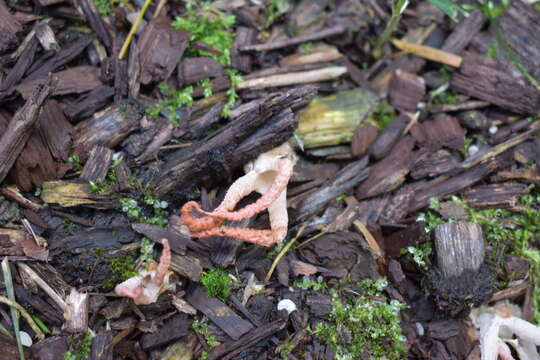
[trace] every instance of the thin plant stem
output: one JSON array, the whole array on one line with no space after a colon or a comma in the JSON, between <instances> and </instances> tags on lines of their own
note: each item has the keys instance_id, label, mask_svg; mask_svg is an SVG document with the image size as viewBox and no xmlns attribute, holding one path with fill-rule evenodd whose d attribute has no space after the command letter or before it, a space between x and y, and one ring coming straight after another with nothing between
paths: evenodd
<instances>
[{"instance_id":1,"label":"thin plant stem","mask_svg":"<svg viewBox=\"0 0 540 360\"><path fill-rule=\"evenodd\" d=\"M305 229L306 225L303 225L298 231L295 237L288 243L287 243L274 260L265 278L264 282L267 283L270 279L277 265L282 258L288 251L301 235Z\"/></svg>"},{"instance_id":2,"label":"thin plant stem","mask_svg":"<svg viewBox=\"0 0 540 360\"><path fill-rule=\"evenodd\" d=\"M146 0L142 8L139 13L135 22L132 26L129 33L128 34L120 52L118 58L120 61L124 57L131 42L133 37L137 31L141 23L145 13L152 2L152 0Z\"/></svg>"},{"instance_id":3,"label":"thin plant stem","mask_svg":"<svg viewBox=\"0 0 540 360\"><path fill-rule=\"evenodd\" d=\"M2 268L5 285L7 294L10 302L15 302L15 297L12 278L10 269L9 265L9 261L6 256L2 262ZM25 360L25 355L20 336L20 332L19 315L15 307L12 306L10 309L15 337L17 344L20 359Z\"/></svg>"},{"instance_id":4,"label":"thin plant stem","mask_svg":"<svg viewBox=\"0 0 540 360\"><path fill-rule=\"evenodd\" d=\"M12 301L4 296L0 295L0 303L3 303L9 306L18 310L25 319L36 335L40 340L44 340L45 339L45 335L41 330L39 327L32 318L30 314L20 305L14 301Z\"/></svg>"},{"instance_id":5,"label":"thin plant stem","mask_svg":"<svg viewBox=\"0 0 540 360\"><path fill-rule=\"evenodd\" d=\"M390 38L397 28L403 11L408 5L408 0L397 0L397 5L395 1L392 1L392 13L391 17L386 26L382 34L378 39L372 52L372 54L375 59L379 59L382 54L382 49L385 44L390 40Z\"/></svg>"}]
</instances>

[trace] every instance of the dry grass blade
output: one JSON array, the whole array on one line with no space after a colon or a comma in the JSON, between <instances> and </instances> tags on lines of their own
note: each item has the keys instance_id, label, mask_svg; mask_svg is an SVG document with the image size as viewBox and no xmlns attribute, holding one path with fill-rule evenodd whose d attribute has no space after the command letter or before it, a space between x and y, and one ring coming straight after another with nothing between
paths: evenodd
<instances>
[{"instance_id":1,"label":"dry grass blade","mask_svg":"<svg viewBox=\"0 0 540 360\"><path fill-rule=\"evenodd\" d=\"M270 279L277 265L282 258L302 234L306 226L307 225L303 225L298 231L295 237L288 243L283 248L276 257L271 266L265 278L264 282L267 283Z\"/></svg>"},{"instance_id":2,"label":"dry grass blade","mask_svg":"<svg viewBox=\"0 0 540 360\"><path fill-rule=\"evenodd\" d=\"M8 296L11 301L15 302L15 296L13 287L13 283L8 259L6 256L2 262L2 266L3 276ZM25 359L24 351L22 345L20 335L20 331L19 316L16 309L12 306L10 309L13 325L16 340L20 359L23 360Z\"/></svg>"},{"instance_id":3,"label":"dry grass blade","mask_svg":"<svg viewBox=\"0 0 540 360\"><path fill-rule=\"evenodd\" d=\"M20 305L14 301L12 301L4 296L0 296L0 303L3 303L15 309L21 313L21 314L35 333L39 340L43 340L45 339L45 335L39 327L32 318L30 314ZM24 358L24 356L21 357Z\"/></svg>"},{"instance_id":4,"label":"dry grass blade","mask_svg":"<svg viewBox=\"0 0 540 360\"><path fill-rule=\"evenodd\" d=\"M463 59L462 57L448 52L439 50L428 46L415 44L400 40L394 39L392 42L396 47L407 52L412 53L423 58L441 63L457 68L459 68Z\"/></svg>"}]
</instances>

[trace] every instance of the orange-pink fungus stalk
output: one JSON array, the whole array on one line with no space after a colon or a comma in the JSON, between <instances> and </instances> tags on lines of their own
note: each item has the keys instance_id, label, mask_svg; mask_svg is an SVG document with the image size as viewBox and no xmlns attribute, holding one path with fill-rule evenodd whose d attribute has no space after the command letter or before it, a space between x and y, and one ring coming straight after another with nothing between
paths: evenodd
<instances>
[{"instance_id":1,"label":"orange-pink fungus stalk","mask_svg":"<svg viewBox=\"0 0 540 360\"><path fill-rule=\"evenodd\" d=\"M286 143L259 156L255 161L247 164L244 169L247 174L236 180L228 190L221 204L212 212L203 211L197 202L191 201L185 204L181 210L182 219L190 231L192 237L205 237L214 236L233 237L264 246L270 246L283 240L287 233L288 219L286 199L286 190L288 182L292 175L296 157L290 144ZM260 230L222 225L225 220L236 221L249 218L267 209L269 214L271 230ZM263 194L256 202L236 211L234 209L238 202L253 191ZM198 218L192 216L193 209L205 215Z\"/></svg>"},{"instance_id":2,"label":"orange-pink fungus stalk","mask_svg":"<svg viewBox=\"0 0 540 360\"><path fill-rule=\"evenodd\" d=\"M153 262L153 268L148 271L141 271L139 275L128 279L115 287L115 293L119 296L132 298L135 304L140 305L154 303L161 293L165 292L169 287L169 279L170 273L168 269L171 262L171 252L168 240L166 239L162 239L163 251L158 265Z\"/></svg>"}]
</instances>

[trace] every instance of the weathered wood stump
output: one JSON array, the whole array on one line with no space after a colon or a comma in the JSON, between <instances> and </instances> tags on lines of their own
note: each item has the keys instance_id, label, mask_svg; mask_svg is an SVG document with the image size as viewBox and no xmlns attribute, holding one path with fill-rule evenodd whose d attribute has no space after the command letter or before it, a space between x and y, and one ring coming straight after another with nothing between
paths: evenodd
<instances>
[{"instance_id":1,"label":"weathered wood stump","mask_svg":"<svg viewBox=\"0 0 540 360\"><path fill-rule=\"evenodd\" d=\"M429 287L437 305L441 310L453 317L466 316L473 306L478 306L491 297L494 287L494 279L489 267L485 262L485 247L483 234L480 225L470 222L460 221L458 222L450 222L439 225L435 228L435 243L437 266L428 276Z\"/></svg>"}]
</instances>

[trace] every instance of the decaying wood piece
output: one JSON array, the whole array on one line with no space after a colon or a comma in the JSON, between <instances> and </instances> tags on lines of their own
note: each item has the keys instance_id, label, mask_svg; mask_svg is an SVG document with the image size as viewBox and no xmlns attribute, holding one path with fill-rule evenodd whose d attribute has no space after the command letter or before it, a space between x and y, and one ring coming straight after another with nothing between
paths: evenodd
<instances>
[{"instance_id":1,"label":"decaying wood piece","mask_svg":"<svg viewBox=\"0 0 540 360\"><path fill-rule=\"evenodd\" d=\"M44 103L43 109L36 126L38 134L46 145L53 158L59 162L63 162L67 161L72 141L73 128L64 115L60 104L56 100L50 99Z\"/></svg>"},{"instance_id":2,"label":"decaying wood piece","mask_svg":"<svg viewBox=\"0 0 540 360\"><path fill-rule=\"evenodd\" d=\"M484 263L485 251L485 244L481 226L475 223L462 221L439 224L435 229L435 244L437 259L437 269L429 275L429 284L435 297L436 303L440 309L454 316L468 314L472 306L478 306L491 297L494 287L494 279L488 268Z\"/></svg>"},{"instance_id":3,"label":"decaying wood piece","mask_svg":"<svg viewBox=\"0 0 540 360\"><path fill-rule=\"evenodd\" d=\"M3 53L8 50L15 46L17 42L17 36L20 31L22 31L22 26L17 20L9 11L5 4L4 0L0 0L0 34L3 34L0 38L0 53Z\"/></svg>"},{"instance_id":4,"label":"decaying wood piece","mask_svg":"<svg viewBox=\"0 0 540 360\"><path fill-rule=\"evenodd\" d=\"M140 80L139 82L140 74L140 64L139 49L135 40L132 40L130 47L129 57L128 62L128 74L129 96L131 98L137 98L140 90Z\"/></svg>"},{"instance_id":5,"label":"decaying wood piece","mask_svg":"<svg viewBox=\"0 0 540 360\"><path fill-rule=\"evenodd\" d=\"M400 140L394 147L389 155L384 158L370 168L370 173L367 179L358 186L355 194L358 199L362 199L379 195L385 192L390 191L395 189L404 182L406 176L410 170L410 168L418 154L412 150L415 143L413 138L408 135Z\"/></svg>"},{"instance_id":6,"label":"decaying wood piece","mask_svg":"<svg viewBox=\"0 0 540 360\"><path fill-rule=\"evenodd\" d=\"M177 74L179 86L183 86L195 83L200 80L207 78L214 78L223 75L224 70L221 64L217 61L209 57L191 57L181 61L178 65L178 69Z\"/></svg>"},{"instance_id":7,"label":"decaying wood piece","mask_svg":"<svg viewBox=\"0 0 540 360\"><path fill-rule=\"evenodd\" d=\"M174 127L173 123L169 123L161 127L161 128L156 134L153 139L142 154L135 160L140 163L144 163L151 160L152 158L156 156L161 146L162 146L171 140Z\"/></svg>"},{"instance_id":8,"label":"decaying wood piece","mask_svg":"<svg viewBox=\"0 0 540 360\"><path fill-rule=\"evenodd\" d=\"M480 10L475 10L468 15L464 20L457 24L454 30L445 41L441 49L441 50L456 54L461 53L467 46L472 39L482 28L485 24L487 20L486 18Z\"/></svg>"},{"instance_id":9,"label":"decaying wood piece","mask_svg":"<svg viewBox=\"0 0 540 360\"><path fill-rule=\"evenodd\" d=\"M167 344L175 340L177 340L187 335L191 321L186 314L177 314L167 320L163 327L162 327L156 332L143 335L141 342L142 348L146 350L151 350Z\"/></svg>"},{"instance_id":10,"label":"decaying wood piece","mask_svg":"<svg viewBox=\"0 0 540 360\"><path fill-rule=\"evenodd\" d=\"M394 73L390 83L389 94L389 99L392 106L400 111L411 112L416 111L418 103L425 95L425 82L423 78L414 74L398 69Z\"/></svg>"},{"instance_id":11,"label":"decaying wood piece","mask_svg":"<svg viewBox=\"0 0 540 360\"><path fill-rule=\"evenodd\" d=\"M463 168L470 168L487 161L493 158L507 150L525 141L538 130L540 129L540 120L538 120L529 125L529 129L519 134L518 134L502 143L498 144L485 153L476 154L466 159L462 164Z\"/></svg>"},{"instance_id":12,"label":"decaying wood piece","mask_svg":"<svg viewBox=\"0 0 540 360\"><path fill-rule=\"evenodd\" d=\"M39 43L35 36L32 36L30 40L26 43L24 49L21 54L15 65L10 70L0 84L0 100L8 96L14 91L13 86L17 84L34 61L34 57L37 51Z\"/></svg>"},{"instance_id":13,"label":"decaying wood piece","mask_svg":"<svg viewBox=\"0 0 540 360\"><path fill-rule=\"evenodd\" d=\"M286 74L276 75L243 81L237 84L237 89L260 89L272 87L277 87L304 84L332 80L339 77L347 72L347 68L340 66L331 66L328 67L310 71L298 72Z\"/></svg>"},{"instance_id":14,"label":"decaying wood piece","mask_svg":"<svg viewBox=\"0 0 540 360\"><path fill-rule=\"evenodd\" d=\"M300 110L297 115L298 123L297 135L301 138L304 149L309 149L346 143L350 141L356 129L370 120L370 116L377 107L379 102L376 94L368 90L360 88L356 88L349 90L340 91L328 96L318 96L306 107Z\"/></svg>"},{"instance_id":15,"label":"decaying wood piece","mask_svg":"<svg viewBox=\"0 0 540 360\"><path fill-rule=\"evenodd\" d=\"M228 306L216 298L209 297L205 292L204 288L198 286L186 296L186 300L194 307L206 315L229 336L234 340L237 340L247 333L253 330L253 325L249 322L236 315Z\"/></svg>"},{"instance_id":16,"label":"decaying wood piece","mask_svg":"<svg viewBox=\"0 0 540 360\"><path fill-rule=\"evenodd\" d=\"M16 186L5 186L0 188L0 193L6 198L16 202L24 207L29 209L35 212L39 212L43 206L32 201L24 197Z\"/></svg>"},{"instance_id":17,"label":"decaying wood piece","mask_svg":"<svg viewBox=\"0 0 540 360\"><path fill-rule=\"evenodd\" d=\"M205 114L191 121L187 129L187 133L183 138L191 139L195 139L199 138L204 135L205 132L210 129L210 127L220 121L220 115L225 105L223 102L220 102L211 107Z\"/></svg>"},{"instance_id":18,"label":"decaying wood piece","mask_svg":"<svg viewBox=\"0 0 540 360\"><path fill-rule=\"evenodd\" d=\"M297 53L288 56L284 58L280 61L280 66L299 66L311 64L324 63L329 63L337 60L342 58L343 56L336 47L330 46L326 46L307 54ZM349 69L351 67L345 66Z\"/></svg>"},{"instance_id":19,"label":"decaying wood piece","mask_svg":"<svg viewBox=\"0 0 540 360\"><path fill-rule=\"evenodd\" d=\"M236 36L231 51L231 65L235 68L245 73L249 73L252 69L252 65L253 61L251 56L247 54L241 54L239 49L244 46L252 45L255 41L257 36L257 31L254 29L249 27L239 26L236 31Z\"/></svg>"},{"instance_id":20,"label":"decaying wood piece","mask_svg":"<svg viewBox=\"0 0 540 360\"><path fill-rule=\"evenodd\" d=\"M94 89L102 85L103 85L100 79L100 69L93 66L79 66L69 68L69 69L54 73L52 76L57 83L54 90L51 95L62 95L74 93L77 94L83 93ZM32 90L36 85L48 81L43 77L25 81L18 86L17 89L26 100L32 94Z\"/></svg>"},{"instance_id":21,"label":"decaying wood piece","mask_svg":"<svg viewBox=\"0 0 540 360\"><path fill-rule=\"evenodd\" d=\"M43 185L42 200L46 203L59 204L64 207L85 206L101 209L107 209L114 208L114 202L112 197L107 195L98 195L93 193L89 184L87 183L83 183L64 181L53 181L49 182L44 182Z\"/></svg>"},{"instance_id":22,"label":"decaying wood piece","mask_svg":"<svg viewBox=\"0 0 540 360\"><path fill-rule=\"evenodd\" d=\"M341 34L347 31L347 27L343 25L336 25L320 31L291 38L286 40L254 45L247 45L240 48L241 51L266 51L273 50L296 45L306 42L318 40L337 35Z\"/></svg>"},{"instance_id":23,"label":"decaying wood piece","mask_svg":"<svg viewBox=\"0 0 540 360\"><path fill-rule=\"evenodd\" d=\"M114 70L114 86L115 92L114 99L115 103L117 103L124 99L128 97L129 86L128 83L129 79L128 72L128 64L127 60L119 58L119 54L121 50L125 37L123 33L117 33L113 40L113 55L109 59L113 62Z\"/></svg>"},{"instance_id":24,"label":"decaying wood piece","mask_svg":"<svg viewBox=\"0 0 540 360\"><path fill-rule=\"evenodd\" d=\"M456 104L429 104L426 108L429 112L434 113L454 112L455 111L470 110L487 107L491 104L485 101L476 101L468 101Z\"/></svg>"},{"instance_id":25,"label":"decaying wood piece","mask_svg":"<svg viewBox=\"0 0 540 360\"><path fill-rule=\"evenodd\" d=\"M485 245L481 226L475 223L458 221L460 222L451 222L439 225L435 229L435 241L437 260L437 264L444 278L457 277L467 270L478 271L484 260L485 252Z\"/></svg>"},{"instance_id":26,"label":"decaying wood piece","mask_svg":"<svg viewBox=\"0 0 540 360\"><path fill-rule=\"evenodd\" d=\"M65 321L62 329L67 332L72 333L86 333L88 329L89 303L90 297L88 293L80 293L74 288L73 288L65 301L64 317Z\"/></svg>"},{"instance_id":27,"label":"decaying wood piece","mask_svg":"<svg viewBox=\"0 0 540 360\"><path fill-rule=\"evenodd\" d=\"M242 142L231 156L230 163L232 168L239 168L252 160L252 154L262 150L264 152L271 149L274 145L278 145L284 143L290 139L292 133L298 125L293 112L290 108L287 108L273 118L272 121L268 121L257 129L254 133L250 135Z\"/></svg>"},{"instance_id":28,"label":"decaying wood piece","mask_svg":"<svg viewBox=\"0 0 540 360\"><path fill-rule=\"evenodd\" d=\"M112 50L112 37L104 21L99 15L95 6L92 0L77 0L75 3L81 8L87 21L95 32L99 38L103 43L107 49Z\"/></svg>"},{"instance_id":29,"label":"decaying wood piece","mask_svg":"<svg viewBox=\"0 0 540 360\"><path fill-rule=\"evenodd\" d=\"M484 58L467 54L464 59L459 71L455 72L451 82L451 87L460 92L479 99L484 100L516 113L528 115L536 115L540 106L540 92L532 86L515 77L510 72L502 70L495 61L488 58Z\"/></svg>"},{"instance_id":30,"label":"decaying wood piece","mask_svg":"<svg viewBox=\"0 0 540 360\"><path fill-rule=\"evenodd\" d=\"M87 159L88 153L93 146L97 144L113 149L134 130L139 126L139 122L144 114L144 110L141 104L133 100L127 100L122 103L113 106L97 114L92 118L78 124L75 128L73 147L74 154L80 157L83 161Z\"/></svg>"},{"instance_id":31,"label":"decaying wood piece","mask_svg":"<svg viewBox=\"0 0 540 360\"><path fill-rule=\"evenodd\" d=\"M513 50L520 63L536 79L540 78L540 39L536 34L540 33L540 13L536 8L519 0L518 2L511 2L511 6L498 18L498 22L503 33L504 39Z\"/></svg>"},{"instance_id":32,"label":"decaying wood piece","mask_svg":"<svg viewBox=\"0 0 540 360\"><path fill-rule=\"evenodd\" d=\"M435 179L431 185L427 185L423 189L419 189L416 193L414 199L412 199L409 205L409 213L416 211L428 205L430 197L436 197L440 198L449 195L454 194L474 184L482 179L497 168L498 164L494 161L492 162L478 165L459 174L447 179Z\"/></svg>"},{"instance_id":33,"label":"decaying wood piece","mask_svg":"<svg viewBox=\"0 0 540 360\"><path fill-rule=\"evenodd\" d=\"M188 148L182 149L171 155L161 171L160 176L154 183L157 196L162 196L178 187L192 184L196 181L215 181L228 175L235 169L231 167L231 158L238 155L238 147L259 129L262 124L268 124L280 119L279 114L285 109L289 107L293 109L310 101L315 96L315 89L309 85L280 93L274 93L262 99L246 105L241 109L241 113L231 113L231 121L216 133L194 144ZM279 145L273 137L267 137L273 141L269 143L259 143L249 148L249 154L245 153L241 158L247 162L252 160L262 153ZM290 122L286 123L288 129Z\"/></svg>"},{"instance_id":34,"label":"decaying wood piece","mask_svg":"<svg viewBox=\"0 0 540 360\"><path fill-rule=\"evenodd\" d=\"M380 134L373 143L370 148L370 154L376 159L381 159L387 155L402 136L407 126L411 121L411 117L406 114L400 114L397 118L392 121Z\"/></svg>"},{"instance_id":35,"label":"decaying wood piece","mask_svg":"<svg viewBox=\"0 0 540 360\"><path fill-rule=\"evenodd\" d=\"M114 332L110 330L104 330L99 333L93 338L91 352L89 360L113 360L113 351L114 349L112 345L113 337Z\"/></svg>"},{"instance_id":36,"label":"decaying wood piece","mask_svg":"<svg viewBox=\"0 0 540 360\"><path fill-rule=\"evenodd\" d=\"M24 80L25 82L43 77L54 71L73 60L85 50L88 45L90 45L95 38L96 37L91 35L83 37L76 41L66 46L52 57L47 57L47 55L43 55L40 59L33 63L27 73L28 74Z\"/></svg>"},{"instance_id":37,"label":"decaying wood piece","mask_svg":"<svg viewBox=\"0 0 540 360\"><path fill-rule=\"evenodd\" d=\"M387 256L392 257L399 257L401 249L426 242L430 240L430 236L426 233L425 228L426 224L421 221L414 223L406 228L395 232L389 236L384 237L384 249Z\"/></svg>"},{"instance_id":38,"label":"decaying wood piece","mask_svg":"<svg viewBox=\"0 0 540 360\"><path fill-rule=\"evenodd\" d=\"M113 98L114 92L114 88L104 85L94 89L88 93L81 96L77 101L66 106L64 110L65 115L73 121L79 120L92 115L109 103L109 99Z\"/></svg>"},{"instance_id":39,"label":"decaying wood piece","mask_svg":"<svg viewBox=\"0 0 540 360\"><path fill-rule=\"evenodd\" d=\"M19 155L23 149L30 135L30 130L38 120L41 107L54 88L51 78L48 81L45 85L39 86L34 90L33 95L15 114L6 130L0 139L0 183L3 181Z\"/></svg>"},{"instance_id":40,"label":"decaying wood piece","mask_svg":"<svg viewBox=\"0 0 540 360\"><path fill-rule=\"evenodd\" d=\"M435 151L443 147L446 147L457 150L463 149L465 142L465 134L458 121L455 117L449 116L443 116L432 120L428 120L421 123L416 124L412 127L410 132L420 146L425 147L431 151Z\"/></svg>"},{"instance_id":41,"label":"decaying wood piece","mask_svg":"<svg viewBox=\"0 0 540 360\"><path fill-rule=\"evenodd\" d=\"M230 360L242 352L242 351L267 338L286 327L288 321L281 320L277 320L273 322L257 328L241 338L239 340L222 344L214 348L209 354L208 360L218 360L216 359Z\"/></svg>"},{"instance_id":42,"label":"decaying wood piece","mask_svg":"<svg viewBox=\"0 0 540 360\"><path fill-rule=\"evenodd\" d=\"M72 129L71 125L65 118L61 110L59 103L53 100L47 100L44 104L34 129L31 133L24 148L15 163L10 173L10 178L22 191L30 191L34 187L41 187L43 181L50 180L55 180L63 176L70 167L66 163L68 154L71 144L71 137ZM7 119L0 113L0 132L7 128Z\"/></svg>"},{"instance_id":43,"label":"decaying wood piece","mask_svg":"<svg viewBox=\"0 0 540 360\"><path fill-rule=\"evenodd\" d=\"M173 28L169 19L165 16L161 16L152 20L146 27L137 44L139 51L141 71L140 76L140 80L142 84L163 80L169 78L182 56L191 36L189 31Z\"/></svg>"},{"instance_id":44,"label":"decaying wood piece","mask_svg":"<svg viewBox=\"0 0 540 360\"><path fill-rule=\"evenodd\" d=\"M411 172L411 177L416 180L426 177L432 177L449 172L460 167L460 162L457 157L446 150L442 149L434 153L426 154L426 157L422 157L417 160Z\"/></svg>"},{"instance_id":45,"label":"decaying wood piece","mask_svg":"<svg viewBox=\"0 0 540 360\"><path fill-rule=\"evenodd\" d=\"M43 340L36 343L32 346L32 354L36 360L50 360L52 356L56 355L60 358L67 352L69 351L69 345L66 337L62 336L50 336ZM14 359L18 359L18 355L14 355Z\"/></svg>"},{"instance_id":46,"label":"decaying wood piece","mask_svg":"<svg viewBox=\"0 0 540 360\"><path fill-rule=\"evenodd\" d=\"M520 195L521 196L528 193L527 186L523 184L507 182L505 183L497 183L477 186L471 189L464 194L464 199L466 203L475 208L513 208L517 206Z\"/></svg>"},{"instance_id":47,"label":"decaying wood piece","mask_svg":"<svg viewBox=\"0 0 540 360\"><path fill-rule=\"evenodd\" d=\"M75 333L86 332L88 328L89 298L88 294L79 293L75 288L70 287L53 267L47 264L40 264L40 263L29 265L20 262L18 265L21 276L25 277L46 292L64 313L64 321L63 330L68 332Z\"/></svg>"},{"instance_id":48,"label":"decaying wood piece","mask_svg":"<svg viewBox=\"0 0 540 360\"><path fill-rule=\"evenodd\" d=\"M307 196L299 205L297 209L299 216L296 222L300 222L305 220L321 211L328 202L336 198L340 194L344 193L353 188L366 178L371 170L367 168L368 158L366 157L354 162L346 166L342 169L332 178L322 185L316 190Z\"/></svg>"},{"instance_id":49,"label":"decaying wood piece","mask_svg":"<svg viewBox=\"0 0 540 360\"><path fill-rule=\"evenodd\" d=\"M108 148L96 145L90 150L90 154L86 163L80 175L80 179L85 180L91 182L100 182L105 180L108 171L111 164L113 160L113 151Z\"/></svg>"},{"instance_id":50,"label":"decaying wood piece","mask_svg":"<svg viewBox=\"0 0 540 360\"><path fill-rule=\"evenodd\" d=\"M189 255L179 255L173 254L172 256L170 269L174 271L182 276L187 278L195 282L199 282L201 276L203 272L203 268L201 263L199 259L193 256Z\"/></svg>"},{"instance_id":51,"label":"decaying wood piece","mask_svg":"<svg viewBox=\"0 0 540 360\"><path fill-rule=\"evenodd\" d=\"M351 153L353 157L360 157L366 154L375 141L378 137L379 131L378 127L368 122L367 122L356 129L351 140Z\"/></svg>"}]
</instances>

